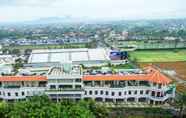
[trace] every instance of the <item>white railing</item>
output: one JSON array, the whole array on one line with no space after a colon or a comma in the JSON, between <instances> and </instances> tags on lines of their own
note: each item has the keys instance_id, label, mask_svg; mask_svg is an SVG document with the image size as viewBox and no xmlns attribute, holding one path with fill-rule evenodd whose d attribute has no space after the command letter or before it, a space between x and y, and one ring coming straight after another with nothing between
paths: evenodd
<instances>
[{"instance_id":1,"label":"white railing","mask_svg":"<svg viewBox=\"0 0 186 118\"><path fill-rule=\"evenodd\" d=\"M149 97L151 100L158 101L164 101L168 99L168 98L172 98L174 96L171 94L167 94L166 96L160 97L151 96Z\"/></svg>"}]
</instances>

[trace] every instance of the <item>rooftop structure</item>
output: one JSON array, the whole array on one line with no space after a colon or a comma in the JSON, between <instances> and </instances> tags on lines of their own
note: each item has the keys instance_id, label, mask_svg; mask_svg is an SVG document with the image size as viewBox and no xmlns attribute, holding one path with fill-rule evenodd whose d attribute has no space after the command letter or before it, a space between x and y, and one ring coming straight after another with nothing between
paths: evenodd
<instances>
[{"instance_id":1,"label":"rooftop structure","mask_svg":"<svg viewBox=\"0 0 186 118\"><path fill-rule=\"evenodd\" d=\"M15 61L12 55L0 55L0 64L11 64L15 63Z\"/></svg>"},{"instance_id":2,"label":"rooftop structure","mask_svg":"<svg viewBox=\"0 0 186 118\"><path fill-rule=\"evenodd\" d=\"M83 82L81 80L82 76L81 67L79 65L65 64L61 64L61 65L53 67L49 70L48 75L48 81L46 94L52 99L57 101L63 98L74 99L81 99L83 96L84 92L82 86L83 88Z\"/></svg>"},{"instance_id":3,"label":"rooftop structure","mask_svg":"<svg viewBox=\"0 0 186 118\"><path fill-rule=\"evenodd\" d=\"M150 68L146 68L148 69L143 72L145 73L131 74L113 74L115 75L111 74L105 75L106 74L102 75L85 75L83 78L83 80L90 81L101 81L101 80L105 81L109 81L114 80L114 81L119 80L127 80L131 81L129 80L143 81L147 81L156 83L161 84L168 84L173 80L171 80L160 72L160 71L155 69L151 67L148 67Z\"/></svg>"}]
</instances>

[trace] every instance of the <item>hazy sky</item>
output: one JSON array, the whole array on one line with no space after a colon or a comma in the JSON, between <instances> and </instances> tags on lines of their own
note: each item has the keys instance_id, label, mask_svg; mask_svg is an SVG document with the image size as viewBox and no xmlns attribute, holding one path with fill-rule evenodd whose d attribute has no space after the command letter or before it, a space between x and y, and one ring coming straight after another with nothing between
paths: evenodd
<instances>
[{"instance_id":1,"label":"hazy sky","mask_svg":"<svg viewBox=\"0 0 186 118\"><path fill-rule=\"evenodd\" d=\"M186 0L0 0L0 22L8 21L21 21L37 19L45 17L60 17L64 16L81 17L87 17L97 19L101 19L105 18L110 19L115 19L119 18L126 19L141 19L162 18L175 18L180 17L178 18L186 17Z\"/></svg>"}]
</instances>

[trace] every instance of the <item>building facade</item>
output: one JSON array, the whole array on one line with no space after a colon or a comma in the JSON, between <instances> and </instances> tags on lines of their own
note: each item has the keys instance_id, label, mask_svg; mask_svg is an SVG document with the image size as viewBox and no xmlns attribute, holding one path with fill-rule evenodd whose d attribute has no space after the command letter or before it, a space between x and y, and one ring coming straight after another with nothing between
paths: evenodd
<instances>
[{"instance_id":1,"label":"building facade","mask_svg":"<svg viewBox=\"0 0 186 118\"><path fill-rule=\"evenodd\" d=\"M43 95L45 91L46 88L47 78L43 76L1 76L0 79L0 99L8 101L23 100L24 100L28 97L30 97L36 95Z\"/></svg>"},{"instance_id":2,"label":"building facade","mask_svg":"<svg viewBox=\"0 0 186 118\"><path fill-rule=\"evenodd\" d=\"M40 95L44 94L48 95L51 99L55 101L59 101L63 99L72 99L76 100L85 99L93 99L97 101L108 102L146 102L150 104L162 104L174 98L176 89L174 85L171 80L157 69L152 67L148 67L142 71L136 72L119 72L114 74L106 73L98 74L84 73L79 65L66 64L62 64L57 66L51 67L46 76L22 76L18 77L16 76L12 77L8 77L4 76L0 77L0 98L3 100L14 100L25 99L28 97L35 95Z\"/></svg>"},{"instance_id":3,"label":"building facade","mask_svg":"<svg viewBox=\"0 0 186 118\"><path fill-rule=\"evenodd\" d=\"M51 68L48 73L47 75L48 79L46 94L53 100L56 101L58 101L62 99L70 99L79 100L83 98L84 93L83 88L82 75L81 66L75 65L77 66L73 66L70 64L65 64L57 66Z\"/></svg>"}]
</instances>

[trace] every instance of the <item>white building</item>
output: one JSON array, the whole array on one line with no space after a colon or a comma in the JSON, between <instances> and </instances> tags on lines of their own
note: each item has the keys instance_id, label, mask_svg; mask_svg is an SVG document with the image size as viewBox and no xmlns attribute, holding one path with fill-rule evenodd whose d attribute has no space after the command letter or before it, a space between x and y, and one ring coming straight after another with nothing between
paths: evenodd
<instances>
[{"instance_id":1,"label":"white building","mask_svg":"<svg viewBox=\"0 0 186 118\"><path fill-rule=\"evenodd\" d=\"M43 76L1 76L0 79L0 99L8 101L23 100L27 98L28 97L36 95L40 95L44 94L46 87L47 78Z\"/></svg>"},{"instance_id":2,"label":"white building","mask_svg":"<svg viewBox=\"0 0 186 118\"><path fill-rule=\"evenodd\" d=\"M0 77L0 98L4 100L11 100L24 99L29 96L47 94L52 100L58 101L64 99L72 99L76 100L83 99L93 99L97 101L110 102L124 102L122 101L131 102L146 102L150 104L162 104L168 101L173 99L175 96L175 86L170 82L172 82L168 77L161 73L158 69L150 67L145 69L144 71L134 72L129 73L124 72L120 72L115 74L106 74L108 73L90 75L90 73L83 74L81 67L77 65L67 64L62 64L57 66L52 67L49 71L47 77L43 76L4 76Z\"/></svg>"},{"instance_id":3,"label":"white building","mask_svg":"<svg viewBox=\"0 0 186 118\"><path fill-rule=\"evenodd\" d=\"M111 74L105 75L85 75L82 80L83 80L85 93L84 98L85 99L94 99L98 101L103 101L110 102L108 101L115 102L120 102L125 101L125 102L129 101L142 102L147 102L153 104L159 104L164 103L169 100L170 100L175 97L175 86L171 84L171 80L161 73L160 71L150 67L150 68L146 69L143 73L134 74L130 74L124 73L126 74L121 74L109 75Z\"/></svg>"},{"instance_id":4,"label":"white building","mask_svg":"<svg viewBox=\"0 0 186 118\"><path fill-rule=\"evenodd\" d=\"M97 66L105 64L107 64L107 62L111 59L109 58L110 50L108 49L101 48L97 49L93 49L82 48L78 49L60 49L42 50L33 50L32 53L29 58L28 63L28 64L33 65L43 65L44 63L49 65L49 63L66 63L71 62L74 64L83 64L88 66L91 65Z\"/></svg>"}]
</instances>

